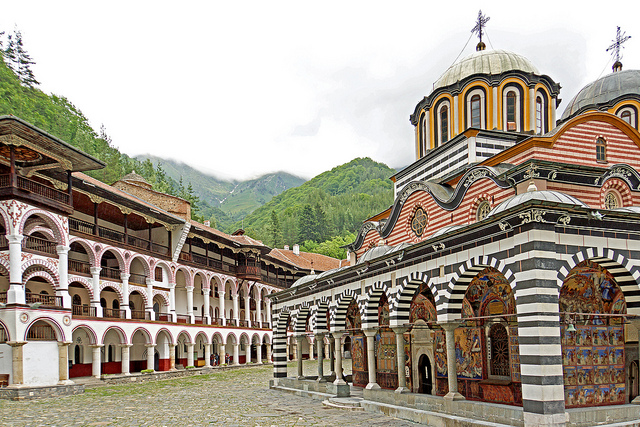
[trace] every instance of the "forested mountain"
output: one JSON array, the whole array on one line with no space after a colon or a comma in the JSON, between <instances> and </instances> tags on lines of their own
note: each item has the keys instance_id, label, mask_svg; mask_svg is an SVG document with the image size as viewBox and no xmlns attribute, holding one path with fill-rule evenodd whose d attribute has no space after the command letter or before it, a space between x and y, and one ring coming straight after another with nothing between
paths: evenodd
<instances>
[{"instance_id":1,"label":"forested mountain","mask_svg":"<svg viewBox=\"0 0 640 427\"><path fill-rule=\"evenodd\" d=\"M244 220L244 229L249 235L262 241L271 246L280 247L284 244L292 245L296 243L300 244L303 250L309 250L343 258L345 252L336 248L355 240L355 234L364 220L389 207L393 201L393 184L388 178L396 172L387 166L367 158L357 158L350 162L334 168L317 176L298 187L287 190L247 216ZM325 247L319 247L323 241Z\"/></svg>"},{"instance_id":2,"label":"forested mountain","mask_svg":"<svg viewBox=\"0 0 640 427\"><path fill-rule=\"evenodd\" d=\"M152 155L136 156L141 162L149 158L154 166L161 165L167 176L178 182L181 177L186 182L191 183L194 193L199 197L201 204L201 215L207 219L211 219L215 221L218 228L224 231L232 232L233 223L240 221L248 214L263 205L277 195L290 188L296 187L304 183L304 179L285 172L278 172L264 175L254 179L245 181L225 180L201 172L183 163L168 159L163 159Z\"/></svg>"}]
</instances>

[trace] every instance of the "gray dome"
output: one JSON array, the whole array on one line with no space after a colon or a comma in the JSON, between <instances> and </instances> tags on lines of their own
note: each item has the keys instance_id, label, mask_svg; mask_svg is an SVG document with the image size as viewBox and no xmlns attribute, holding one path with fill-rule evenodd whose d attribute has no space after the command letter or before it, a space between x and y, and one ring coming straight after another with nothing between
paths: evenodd
<instances>
[{"instance_id":1,"label":"gray dome","mask_svg":"<svg viewBox=\"0 0 640 427\"><path fill-rule=\"evenodd\" d=\"M388 245L377 246L372 248L365 252L361 258L356 263L359 264L382 256L388 252L392 247Z\"/></svg>"},{"instance_id":2,"label":"gray dome","mask_svg":"<svg viewBox=\"0 0 640 427\"><path fill-rule=\"evenodd\" d=\"M313 281L316 277L318 275L309 275L302 277L296 281L292 284L291 288L300 286L306 283Z\"/></svg>"},{"instance_id":3,"label":"gray dome","mask_svg":"<svg viewBox=\"0 0 640 427\"><path fill-rule=\"evenodd\" d=\"M559 204L572 205L587 208L589 207L585 203L574 197L561 192L544 190L542 191L529 191L512 197L501 203L488 214L487 218L494 216L522 204L531 201L535 201L539 204L543 203L548 204Z\"/></svg>"},{"instance_id":4,"label":"gray dome","mask_svg":"<svg viewBox=\"0 0 640 427\"><path fill-rule=\"evenodd\" d=\"M461 228L466 226L466 224L462 224L460 225L456 225L446 226L439 229L428 238L431 239L447 233L456 229Z\"/></svg>"},{"instance_id":5,"label":"gray dome","mask_svg":"<svg viewBox=\"0 0 640 427\"><path fill-rule=\"evenodd\" d=\"M611 211L616 212L632 213L636 214L640 214L640 207L636 206L630 206L626 207L623 207L611 209Z\"/></svg>"},{"instance_id":6,"label":"gray dome","mask_svg":"<svg viewBox=\"0 0 640 427\"><path fill-rule=\"evenodd\" d=\"M503 50L482 50L474 53L451 66L438 80L434 85L434 89L451 85L472 75L477 74L497 75L509 71L518 70L529 73L539 74L538 69L526 58L517 54Z\"/></svg>"},{"instance_id":7,"label":"gray dome","mask_svg":"<svg viewBox=\"0 0 640 427\"><path fill-rule=\"evenodd\" d=\"M561 120L565 120L589 108L598 109L599 106L610 104L612 105L615 100L626 95L631 95L640 96L640 70L623 70L625 71L614 72L603 77L585 86L569 103L563 113Z\"/></svg>"}]
</instances>

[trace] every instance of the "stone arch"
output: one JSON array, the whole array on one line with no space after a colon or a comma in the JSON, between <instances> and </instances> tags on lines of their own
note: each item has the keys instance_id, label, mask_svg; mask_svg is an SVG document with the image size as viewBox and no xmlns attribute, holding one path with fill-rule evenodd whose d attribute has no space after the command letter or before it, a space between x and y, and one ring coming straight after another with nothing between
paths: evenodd
<instances>
[{"instance_id":1,"label":"stone arch","mask_svg":"<svg viewBox=\"0 0 640 427\"><path fill-rule=\"evenodd\" d=\"M113 289L116 293L118 295L119 303L122 304L124 300L124 296L123 292L121 288L118 284L111 282L104 282L100 284L99 289L99 295L101 294L104 289L109 288Z\"/></svg>"},{"instance_id":2,"label":"stone arch","mask_svg":"<svg viewBox=\"0 0 640 427\"><path fill-rule=\"evenodd\" d=\"M0 259L0 275L5 276L9 276L10 263L9 263L8 259Z\"/></svg>"},{"instance_id":3,"label":"stone arch","mask_svg":"<svg viewBox=\"0 0 640 427\"><path fill-rule=\"evenodd\" d=\"M310 322L314 332L329 331L329 325L327 325L327 314L331 300L330 296L323 296L316 302L315 309L316 310L312 309L312 318Z\"/></svg>"},{"instance_id":4,"label":"stone arch","mask_svg":"<svg viewBox=\"0 0 640 427\"><path fill-rule=\"evenodd\" d=\"M297 313L294 317L295 322L294 323L294 331L298 334L306 334L306 320L310 313L310 305L308 301L304 301L300 306Z\"/></svg>"},{"instance_id":5,"label":"stone arch","mask_svg":"<svg viewBox=\"0 0 640 427\"><path fill-rule=\"evenodd\" d=\"M89 296L92 301L94 300L93 286L91 282L85 277L81 276L72 276L70 275L68 279L69 286L73 283L77 283L81 284L83 288L87 291Z\"/></svg>"},{"instance_id":6,"label":"stone arch","mask_svg":"<svg viewBox=\"0 0 640 427\"><path fill-rule=\"evenodd\" d=\"M59 289L60 279L58 273L52 266L43 259L35 258L24 263L22 267L23 285L27 283L25 282L32 277L36 277L37 276L42 277L50 281L54 289Z\"/></svg>"},{"instance_id":7,"label":"stone arch","mask_svg":"<svg viewBox=\"0 0 640 427\"><path fill-rule=\"evenodd\" d=\"M98 341L98 338L96 332L89 326L84 324L80 324L73 328L72 332L72 336L76 330L81 330L85 331L90 340L90 344L96 345Z\"/></svg>"},{"instance_id":8,"label":"stone arch","mask_svg":"<svg viewBox=\"0 0 640 427\"><path fill-rule=\"evenodd\" d=\"M211 342L209 339L209 338L204 331L198 331L194 339L194 342L197 343L198 337L203 337L203 339L206 344L210 344Z\"/></svg>"},{"instance_id":9,"label":"stone arch","mask_svg":"<svg viewBox=\"0 0 640 427\"><path fill-rule=\"evenodd\" d=\"M104 246L97 251L96 258L96 266L100 267L101 263L103 257L106 252L111 252L115 257L118 262L119 268L121 273L128 273L128 267L123 256L123 255L119 249L111 246ZM97 249L99 245L95 247Z\"/></svg>"},{"instance_id":10,"label":"stone arch","mask_svg":"<svg viewBox=\"0 0 640 427\"><path fill-rule=\"evenodd\" d=\"M273 353L274 375L275 378L283 378L287 376L287 325L290 315L288 308L284 308L273 315Z\"/></svg>"},{"instance_id":11,"label":"stone arch","mask_svg":"<svg viewBox=\"0 0 640 427\"><path fill-rule=\"evenodd\" d=\"M201 270L195 270L193 275L193 279L192 281L194 288L195 286L197 276L198 277L200 277L201 284L201 288L204 290L205 289L209 289L209 284L207 278L207 276L205 272Z\"/></svg>"},{"instance_id":12,"label":"stone arch","mask_svg":"<svg viewBox=\"0 0 640 427\"><path fill-rule=\"evenodd\" d=\"M262 343L269 344L271 343L271 337L268 333L264 333L262 336L261 341Z\"/></svg>"},{"instance_id":13,"label":"stone arch","mask_svg":"<svg viewBox=\"0 0 640 427\"><path fill-rule=\"evenodd\" d=\"M362 317L363 329L377 326L378 320L378 302L383 294L389 298L389 291L392 283L389 281L384 282L376 281L366 291L362 298L362 303L364 308Z\"/></svg>"},{"instance_id":14,"label":"stone arch","mask_svg":"<svg viewBox=\"0 0 640 427\"><path fill-rule=\"evenodd\" d=\"M185 335L187 338L189 340L185 342L192 343L194 342L192 337L191 336L188 331L184 330L181 330L177 335L177 339L179 339L181 335Z\"/></svg>"},{"instance_id":15,"label":"stone arch","mask_svg":"<svg viewBox=\"0 0 640 427\"><path fill-rule=\"evenodd\" d=\"M9 332L10 331L4 321L0 320L0 330L4 330L5 338L6 338L6 342L8 342L12 341L12 339Z\"/></svg>"},{"instance_id":16,"label":"stone arch","mask_svg":"<svg viewBox=\"0 0 640 427\"><path fill-rule=\"evenodd\" d=\"M227 284L228 286L229 284L229 289L231 293L232 297L233 296L237 295L238 291L237 286L237 282L230 278L226 278L224 281L224 288L226 293Z\"/></svg>"},{"instance_id":17,"label":"stone arch","mask_svg":"<svg viewBox=\"0 0 640 427\"><path fill-rule=\"evenodd\" d=\"M55 241L56 239L54 234L52 230L35 223L31 225L27 224L25 227L24 234L27 235L31 235L34 233L38 232L46 235L50 240Z\"/></svg>"},{"instance_id":18,"label":"stone arch","mask_svg":"<svg viewBox=\"0 0 640 427\"><path fill-rule=\"evenodd\" d=\"M155 341L153 342L157 344L160 336L163 333L167 335L170 343L175 343L174 339L170 331L166 328L160 328L162 329L158 330L155 336Z\"/></svg>"},{"instance_id":19,"label":"stone arch","mask_svg":"<svg viewBox=\"0 0 640 427\"><path fill-rule=\"evenodd\" d=\"M75 236L70 239L69 245L76 243L83 247L89 258L90 266L92 267L97 266L97 256L93 246L89 242L84 239Z\"/></svg>"},{"instance_id":20,"label":"stone arch","mask_svg":"<svg viewBox=\"0 0 640 427\"><path fill-rule=\"evenodd\" d=\"M231 337L233 341L232 344L239 344L240 342L238 336L237 338L234 332L229 332L225 338L225 344L229 344L229 340Z\"/></svg>"},{"instance_id":21,"label":"stone arch","mask_svg":"<svg viewBox=\"0 0 640 427\"><path fill-rule=\"evenodd\" d=\"M395 295L389 298L390 312L390 324L398 326L409 322L410 310L412 299L422 283L427 284L437 304L439 297L436 285L426 272L414 272L404 278L398 286Z\"/></svg>"},{"instance_id":22,"label":"stone arch","mask_svg":"<svg viewBox=\"0 0 640 427\"><path fill-rule=\"evenodd\" d=\"M61 224L61 217L56 218L53 214L44 210L35 208L28 210L24 213L18 225L18 234L24 234L24 230L27 220L34 215L38 215L51 229L55 237L55 240L59 245L68 246L68 224Z\"/></svg>"},{"instance_id":23,"label":"stone arch","mask_svg":"<svg viewBox=\"0 0 640 427\"><path fill-rule=\"evenodd\" d=\"M336 299L336 303L331 312L330 320L333 326L332 331L340 331L346 329L346 318L347 310L352 299L356 299L357 302L357 296L358 296L356 291L352 289L345 289ZM362 310L360 310L361 314L362 316Z\"/></svg>"},{"instance_id":24,"label":"stone arch","mask_svg":"<svg viewBox=\"0 0 640 427\"><path fill-rule=\"evenodd\" d=\"M6 204L4 205L0 205L0 216L3 222L4 227L7 235L12 234L13 234L15 226L15 225L14 221L10 220L9 216L6 211L5 209L7 209L7 205Z\"/></svg>"},{"instance_id":25,"label":"stone arch","mask_svg":"<svg viewBox=\"0 0 640 427\"><path fill-rule=\"evenodd\" d=\"M145 307L149 307L153 305L148 299L147 289L138 286L132 285L130 285L128 290L129 292L129 297L134 292L138 292L141 296L144 302L145 306Z\"/></svg>"},{"instance_id":26,"label":"stone arch","mask_svg":"<svg viewBox=\"0 0 640 427\"><path fill-rule=\"evenodd\" d=\"M49 272L41 270L34 270L29 272L23 276L23 286L25 286L28 281L35 277L40 277L44 279L51 284L54 289L57 289L59 284L55 280Z\"/></svg>"},{"instance_id":27,"label":"stone arch","mask_svg":"<svg viewBox=\"0 0 640 427\"><path fill-rule=\"evenodd\" d=\"M151 267L151 272L149 276L154 281L162 282L162 280L158 280L155 274L155 270L158 266L162 268L167 277L167 283L175 283L175 278L173 275L172 270L170 266L166 261L161 260L157 260Z\"/></svg>"},{"instance_id":28,"label":"stone arch","mask_svg":"<svg viewBox=\"0 0 640 427\"><path fill-rule=\"evenodd\" d=\"M153 336L151 334L146 328L142 327L138 327L131 333L131 337L130 342L133 342L133 338L137 332L141 332L142 334L146 339L146 344L154 344L153 340Z\"/></svg>"},{"instance_id":29,"label":"stone arch","mask_svg":"<svg viewBox=\"0 0 640 427\"><path fill-rule=\"evenodd\" d=\"M151 268L150 263L148 258L140 254L133 253L133 255L127 260L126 265L126 270L127 272L131 272L131 264L132 266L134 260L138 259L142 265L145 273L146 277L151 278Z\"/></svg>"},{"instance_id":30,"label":"stone arch","mask_svg":"<svg viewBox=\"0 0 640 427\"><path fill-rule=\"evenodd\" d=\"M39 321L42 321L48 324L53 330L56 335L56 340L59 342L66 342L64 331L62 327L56 320L49 317L44 316L42 317L35 317L25 329L24 336L24 341L28 341L27 338L29 331L34 324Z\"/></svg>"},{"instance_id":31,"label":"stone arch","mask_svg":"<svg viewBox=\"0 0 640 427\"><path fill-rule=\"evenodd\" d=\"M166 291L158 290L157 289L153 291L153 298L155 299L156 296L160 297L166 307L170 307L170 301L168 293Z\"/></svg>"},{"instance_id":32,"label":"stone arch","mask_svg":"<svg viewBox=\"0 0 640 427\"><path fill-rule=\"evenodd\" d=\"M123 329L118 326L112 325L105 330L102 336L100 344L104 344L105 343L105 339L108 333L113 330L119 338L120 340L120 344L128 344L127 338L126 334Z\"/></svg>"},{"instance_id":33,"label":"stone arch","mask_svg":"<svg viewBox=\"0 0 640 427\"><path fill-rule=\"evenodd\" d=\"M182 271L183 274L185 279L185 287L189 287L193 286L193 271L183 266L178 266L173 274L173 278L174 282L172 283L177 283L177 280L178 272Z\"/></svg>"},{"instance_id":34,"label":"stone arch","mask_svg":"<svg viewBox=\"0 0 640 427\"><path fill-rule=\"evenodd\" d=\"M440 295L444 297L444 302L437 307L438 315L445 314L451 314L459 318L462 310L462 303L469 284L477 274L486 268L491 267L502 273L510 284L511 288L515 291L516 285L515 278L511 270L507 269L504 262L489 256L479 256L472 258L461 264L457 272L454 273L446 288ZM434 294L434 299L436 298L438 294ZM439 303L438 298L435 302Z\"/></svg>"},{"instance_id":35,"label":"stone arch","mask_svg":"<svg viewBox=\"0 0 640 427\"><path fill-rule=\"evenodd\" d=\"M622 204L623 205L619 207L628 207L633 205L633 197L631 192L629 183L626 181L619 178L612 176L608 176L602 184L600 191L600 200L601 208L604 209L605 207L605 197L606 193L610 190L614 190L620 195Z\"/></svg>"},{"instance_id":36,"label":"stone arch","mask_svg":"<svg viewBox=\"0 0 640 427\"><path fill-rule=\"evenodd\" d=\"M224 344L225 342L225 340L221 332L217 331L212 335L211 340L212 344L215 341L219 343L220 344Z\"/></svg>"},{"instance_id":37,"label":"stone arch","mask_svg":"<svg viewBox=\"0 0 640 427\"><path fill-rule=\"evenodd\" d=\"M581 262L587 260L594 262L607 270L614 277L625 297L628 314L640 314L640 301L636 301L636 297L640 292L640 286L638 282L640 278L640 268L632 264L630 260L615 250L607 248L585 248L575 254L559 269L557 277L558 290L560 289L570 271Z\"/></svg>"}]
</instances>

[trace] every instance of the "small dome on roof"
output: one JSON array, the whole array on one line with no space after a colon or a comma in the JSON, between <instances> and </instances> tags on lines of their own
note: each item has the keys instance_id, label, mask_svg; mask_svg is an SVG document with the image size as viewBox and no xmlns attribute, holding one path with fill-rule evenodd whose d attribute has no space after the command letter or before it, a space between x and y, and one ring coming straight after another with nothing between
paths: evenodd
<instances>
[{"instance_id":1,"label":"small dome on roof","mask_svg":"<svg viewBox=\"0 0 640 427\"><path fill-rule=\"evenodd\" d=\"M512 197L501 203L490 212L487 216L487 218L497 215L514 207L533 200L539 203L573 205L586 208L589 208L585 203L574 197L561 192L544 190L542 191L529 191Z\"/></svg>"},{"instance_id":2,"label":"small dome on roof","mask_svg":"<svg viewBox=\"0 0 640 427\"><path fill-rule=\"evenodd\" d=\"M134 169L132 172L124 176L121 180L127 182L132 183L143 186L143 187L150 188L153 186L145 180L145 178L138 174L137 174Z\"/></svg>"},{"instance_id":3,"label":"small dome on roof","mask_svg":"<svg viewBox=\"0 0 640 427\"><path fill-rule=\"evenodd\" d=\"M582 89L578 93L568 104L562 115L561 120L566 120L588 109L597 109L601 106L612 106L620 98L630 95L635 96L636 98L640 96L640 70L623 70L625 71L614 72L603 77L587 85Z\"/></svg>"},{"instance_id":4,"label":"small dome on roof","mask_svg":"<svg viewBox=\"0 0 640 427\"><path fill-rule=\"evenodd\" d=\"M504 50L480 50L454 64L448 69L444 73L434 85L434 89L451 85L472 75L478 74L497 75L509 71L517 70L529 73L539 74L538 70L526 57Z\"/></svg>"},{"instance_id":5,"label":"small dome on roof","mask_svg":"<svg viewBox=\"0 0 640 427\"><path fill-rule=\"evenodd\" d=\"M313 281L318 276L316 275L306 275L308 276L304 276L297 280L292 284L291 288L303 285L304 284Z\"/></svg>"},{"instance_id":6,"label":"small dome on roof","mask_svg":"<svg viewBox=\"0 0 640 427\"><path fill-rule=\"evenodd\" d=\"M618 212L631 213L640 214L640 207L638 206L629 206L627 207L622 207L611 209L611 211Z\"/></svg>"},{"instance_id":7,"label":"small dome on roof","mask_svg":"<svg viewBox=\"0 0 640 427\"><path fill-rule=\"evenodd\" d=\"M382 256L388 252L392 247L388 245L377 246L372 248L365 252L361 258L356 263L359 264Z\"/></svg>"},{"instance_id":8,"label":"small dome on roof","mask_svg":"<svg viewBox=\"0 0 640 427\"><path fill-rule=\"evenodd\" d=\"M461 225L456 225L446 226L439 229L428 238L430 239L445 234L456 229L461 228L466 226L466 224L459 224Z\"/></svg>"}]
</instances>

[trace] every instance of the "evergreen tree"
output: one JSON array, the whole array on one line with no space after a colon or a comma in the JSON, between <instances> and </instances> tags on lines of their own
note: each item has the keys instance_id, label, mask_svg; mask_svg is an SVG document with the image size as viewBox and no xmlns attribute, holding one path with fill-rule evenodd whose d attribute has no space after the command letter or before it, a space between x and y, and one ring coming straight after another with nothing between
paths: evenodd
<instances>
[{"instance_id":1,"label":"evergreen tree","mask_svg":"<svg viewBox=\"0 0 640 427\"><path fill-rule=\"evenodd\" d=\"M279 220L275 210L271 210L271 218L269 226L269 233L270 243L272 247L277 248L282 245L282 233Z\"/></svg>"},{"instance_id":2,"label":"evergreen tree","mask_svg":"<svg viewBox=\"0 0 640 427\"><path fill-rule=\"evenodd\" d=\"M36 79L30 65L36 64L25 49L23 43L21 32L15 29L15 55L17 62L17 74L23 84L29 87L33 87L40 84Z\"/></svg>"},{"instance_id":3,"label":"evergreen tree","mask_svg":"<svg viewBox=\"0 0 640 427\"><path fill-rule=\"evenodd\" d=\"M314 213L316 224L316 229L314 235L316 242L321 242L329 238L329 230L330 226L328 221L327 216L324 210L318 202L314 208Z\"/></svg>"},{"instance_id":4,"label":"evergreen tree","mask_svg":"<svg viewBox=\"0 0 640 427\"><path fill-rule=\"evenodd\" d=\"M13 34L9 34L7 37L7 46L3 52L4 59L7 66L13 73L17 75L17 65L18 63L16 51L16 45Z\"/></svg>"},{"instance_id":5,"label":"evergreen tree","mask_svg":"<svg viewBox=\"0 0 640 427\"><path fill-rule=\"evenodd\" d=\"M311 205L307 203L304 206L298 218L298 241L302 243L308 240L315 240L317 231L317 222Z\"/></svg>"}]
</instances>

